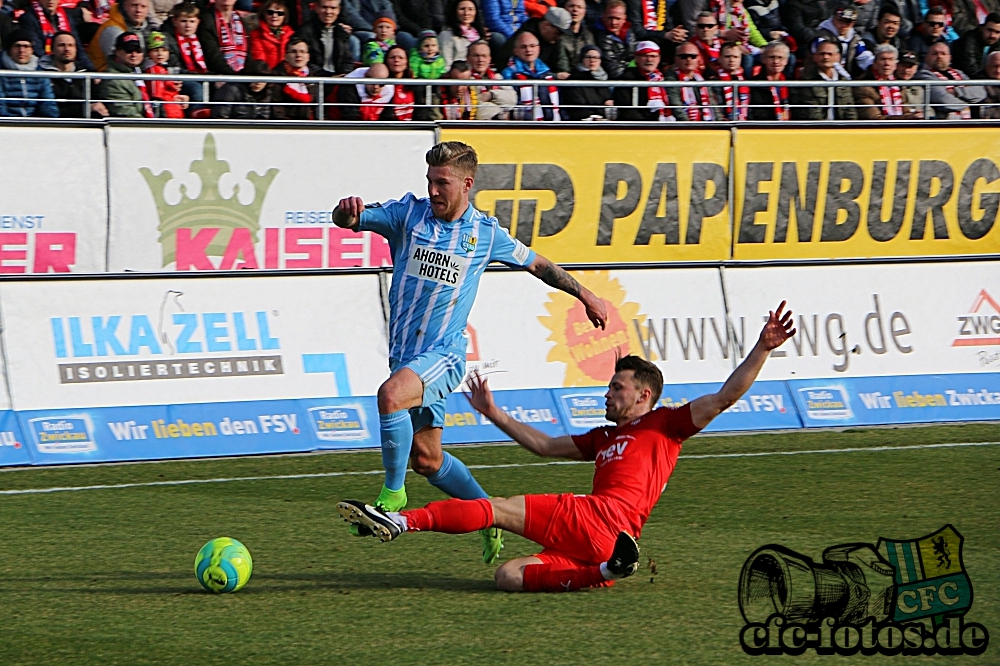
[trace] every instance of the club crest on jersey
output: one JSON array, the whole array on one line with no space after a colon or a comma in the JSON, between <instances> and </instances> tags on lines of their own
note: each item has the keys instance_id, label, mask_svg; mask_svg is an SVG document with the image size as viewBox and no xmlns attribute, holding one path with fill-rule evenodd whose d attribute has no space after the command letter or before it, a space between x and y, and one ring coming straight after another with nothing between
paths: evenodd
<instances>
[{"instance_id":1,"label":"club crest on jersey","mask_svg":"<svg viewBox=\"0 0 1000 666\"><path fill-rule=\"evenodd\" d=\"M470 253L474 252L476 248L477 241L477 237L470 235L472 234L463 233L461 236L461 247L465 252Z\"/></svg>"}]
</instances>

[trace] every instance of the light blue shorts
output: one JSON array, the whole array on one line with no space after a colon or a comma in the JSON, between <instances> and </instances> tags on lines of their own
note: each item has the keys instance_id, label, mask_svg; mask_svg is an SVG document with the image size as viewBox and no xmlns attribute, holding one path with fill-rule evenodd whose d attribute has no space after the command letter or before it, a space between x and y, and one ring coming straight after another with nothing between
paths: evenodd
<instances>
[{"instance_id":1,"label":"light blue shorts","mask_svg":"<svg viewBox=\"0 0 1000 666\"><path fill-rule=\"evenodd\" d=\"M465 375L466 362L464 350L462 352L446 351L428 351L402 363L395 359L390 359L390 371L394 372L401 368L408 368L418 375L423 385L423 398L421 406L409 409L414 433L427 426L438 428L444 428L447 397L462 383Z\"/></svg>"}]
</instances>

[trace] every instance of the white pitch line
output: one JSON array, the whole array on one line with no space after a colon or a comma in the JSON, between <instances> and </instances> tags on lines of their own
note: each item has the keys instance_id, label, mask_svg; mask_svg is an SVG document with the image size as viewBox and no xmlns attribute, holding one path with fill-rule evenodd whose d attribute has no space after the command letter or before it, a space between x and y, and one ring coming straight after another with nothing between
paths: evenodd
<instances>
[{"instance_id":1,"label":"white pitch line","mask_svg":"<svg viewBox=\"0 0 1000 666\"><path fill-rule=\"evenodd\" d=\"M282 480L374 475L382 474L385 470L370 470L370 471L336 472L232 477L110 484L22 489L0 490L0 495L13 495L38 494L73 491L121 489L143 487L172 486L253 481ZM692 460L705 459L738 458L862 452L874 452L927 449L989 446L1000 445L1000 442L972 442L970 443L947 443L901 446L857 447L834 449L715 454L681 455L680 459ZM590 461L575 461L570 460L536 463L518 463L487 465L467 465L471 469L496 469L529 467L592 464Z\"/></svg>"}]
</instances>

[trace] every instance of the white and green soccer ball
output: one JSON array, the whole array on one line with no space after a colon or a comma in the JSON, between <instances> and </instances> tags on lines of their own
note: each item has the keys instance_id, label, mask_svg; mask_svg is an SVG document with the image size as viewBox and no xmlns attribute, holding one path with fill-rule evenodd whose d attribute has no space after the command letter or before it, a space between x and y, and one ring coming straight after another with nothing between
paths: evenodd
<instances>
[{"instance_id":1,"label":"white and green soccer ball","mask_svg":"<svg viewBox=\"0 0 1000 666\"><path fill-rule=\"evenodd\" d=\"M211 540L200 549L195 560L195 573L199 582L206 590L216 593L234 592L242 588L251 577L253 566L251 555L246 547L240 541L227 537L219 537Z\"/></svg>"}]
</instances>

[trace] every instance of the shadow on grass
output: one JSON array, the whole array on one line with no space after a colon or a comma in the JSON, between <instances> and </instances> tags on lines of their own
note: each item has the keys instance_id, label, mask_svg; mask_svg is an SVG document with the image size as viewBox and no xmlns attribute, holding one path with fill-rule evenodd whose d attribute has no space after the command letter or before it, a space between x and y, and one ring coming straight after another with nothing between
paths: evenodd
<instances>
[{"instance_id":1,"label":"shadow on grass","mask_svg":"<svg viewBox=\"0 0 1000 666\"><path fill-rule=\"evenodd\" d=\"M253 576L249 585L240 591L241 596L300 591L332 590L337 591L405 589L431 589L461 591L490 591L496 588L492 580L471 579L424 573L354 573L329 572L310 574L258 574ZM5 578L4 583L21 583L15 587L0 585L0 592L23 591L26 586L33 588L36 594L52 593L57 594L71 593L90 595L170 595L211 594L197 587L193 574L136 572L116 572L85 575L24 578ZM191 582L162 585L165 580ZM56 586L67 582L78 582L79 586ZM116 581L135 581L137 584L115 584ZM148 581L152 586L141 585L141 581Z\"/></svg>"}]
</instances>

